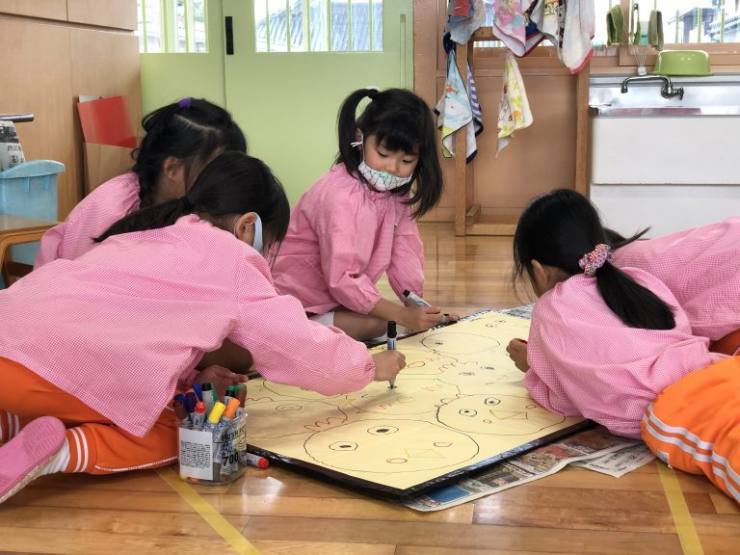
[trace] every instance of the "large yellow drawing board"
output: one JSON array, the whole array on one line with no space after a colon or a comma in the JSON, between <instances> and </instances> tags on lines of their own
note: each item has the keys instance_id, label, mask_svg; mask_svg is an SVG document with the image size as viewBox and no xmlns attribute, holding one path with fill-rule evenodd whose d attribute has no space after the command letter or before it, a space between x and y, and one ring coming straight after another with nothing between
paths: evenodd
<instances>
[{"instance_id":1,"label":"large yellow drawing board","mask_svg":"<svg viewBox=\"0 0 740 555\"><path fill-rule=\"evenodd\" d=\"M523 375L508 358L505 348L511 338L528 336L529 320L496 312L485 312L450 326L436 329L398 341L398 350L405 354L407 366L398 376L395 389L389 389L387 382L375 382L355 393L326 397L316 393L259 379L248 381L248 441L253 451L321 473L344 482L399 496L409 495L531 448L578 427L583 419L561 416L548 412L531 399L521 382Z\"/></svg>"}]
</instances>

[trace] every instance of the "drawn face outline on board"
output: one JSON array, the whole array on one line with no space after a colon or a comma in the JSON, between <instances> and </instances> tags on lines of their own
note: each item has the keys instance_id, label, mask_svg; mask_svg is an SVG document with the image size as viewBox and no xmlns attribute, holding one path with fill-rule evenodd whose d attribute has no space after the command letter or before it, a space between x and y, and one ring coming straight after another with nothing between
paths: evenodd
<instances>
[{"instance_id":1,"label":"drawn face outline on board","mask_svg":"<svg viewBox=\"0 0 740 555\"><path fill-rule=\"evenodd\" d=\"M418 376L407 376L400 374L396 382L397 388L390 390L385 382L373 382L359 392L349 394L340 406L349 413L369 413L383 415L387 417L394 416L406 417L427 414L432 415L436 410L436 405L441 398L459 394L459 389L455 386L436 379L432 380L419 379Z\"/></svg>"},{"instance_id":2,"label":"drawn face outline on board","mask_svg":"<svg viewBox=\"0 0 740 555\"><path fill-rule=\"evenodd\" d=\"M453 429L474 434L497 435L504 436L533 434L563 422L565 417L548 412L529 397L505 394L490 393L475 395L460 395L453 399L445 399L437 411L437 418L439 422Z\"/></svg>"},{"instance_id":3,"label":"drawn face outline on board","mask_svg":"<svg viewBox=\"0 0 740 555\"><path fill-rule=\"evenodd\" d=\"M320 401L306 401L295 399L282 399L275 401L268 398L262 398L248 403L247 410L250 422L257 422L260 426L247 426L247 435L249 440L262 439L274 439L298 435L308 435L325 426L343 424L347 419L346 413L339 408L326 402Z\"/></svg>"},{"instance_id":4,"label":"drawn face outline on board","mask_svg":"<svg viewBox=\"0 0 740 555\"><path fill-rule=\"evenodd\" d=\"M351 422L319 432L308 438L304 444L305 452L314 460L327 467L358 472L383 473L416 472L458 465L474 458L479 450L478 444L465 434L422 420L388 418L362 420Z\"/></svg>"},{"instance_id":5,"label":"drawn face outline on board","mask_svg":"<svg viewBox=\"0 0 740 555\"><path fill-rule=\"evenodd\" d=\"M486 336L442 329L428 334L421 341L422 345L436 353L452 357L464 355L472 355L497 350L501 347L501 343L497 340Z\"/></svg>"}]
</instances>

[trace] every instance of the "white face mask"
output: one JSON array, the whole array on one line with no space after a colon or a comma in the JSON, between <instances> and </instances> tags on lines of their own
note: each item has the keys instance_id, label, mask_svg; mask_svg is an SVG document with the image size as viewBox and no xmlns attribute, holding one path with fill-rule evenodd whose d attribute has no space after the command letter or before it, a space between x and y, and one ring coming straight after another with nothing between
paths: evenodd
<instances>
[{"instance_id":1,"label":"white face mask","mask_svg":"<svg viewBox=\"0 0 740 555\"><path fill-rule=\"evenodd\" d=\"M255 212L256 218L254 225L254 235L252 245L253 248L261 254L263 254L263 235L261 218ZM233 233L238 239L239 237L236 228L238 224L238 218L234 225Z\"/></svg>"},{"instance_id":2,"label":"white face mask","mask_svg":"<svg viewBox=\"0 0 740 555\"><path fill-rule=\"evenodd\" d=\"M367 165L363 159L357 169L360 173L374 189L385 192L402 187L410 182L413 178L413 174L406 177L397 176L387 172L374 169Z\"/></svg>"},{"instance_id":3,"label":"white face mask","mask_svg":"<svg viewBox=\"0 0 740 555\"><path fill-rule=\"evenodd\" d=\"M364 137L363 132L359 131L360 136L358 141L354 141L350 143L353 147L362 149L363 155L363 161L359 164L358 169L360 173L375 190L385 192L402 187L412 181L413 175L402 177L383 171L372 168L365 163L364 158Z\"/></svg>"}]
</instances>

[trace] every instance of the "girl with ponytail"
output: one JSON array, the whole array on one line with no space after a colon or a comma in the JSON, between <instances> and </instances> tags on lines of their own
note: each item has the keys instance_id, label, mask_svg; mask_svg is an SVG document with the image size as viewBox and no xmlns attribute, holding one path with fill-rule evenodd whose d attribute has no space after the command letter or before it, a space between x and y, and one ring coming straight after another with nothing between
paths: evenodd
<instances>
[{"instance_id":1,"label":"girl with ponytail","mask_svg":"<svg viewBox=\"0 0 740 555\"><path fill-rule=\"evenodd\" d=\"M335 166L307 191L294 208L288 233L279 250L273 271L278 289L298 298L311 318L327 325L334 325L357 339L368 339L384 334L387 321L392 320L411 330L425 330L439 323L443 316L438 308L405 306L383 299L375 284L385 272L394 291L403 302L405 290L423 295L423 246L415 220L438 204L442 193L442 178L431 111L421 98L409 91L400 89L377 90L359 89L349 95L341 106L338 121L339 152ZM358 118L356 114L362 101L368 101Z\"/></svg>"},{"instance_id":2,"label":"girl with ponytail","mask_svg":"<svg viewBox=\"0 0 740 555\"><path fill-rule=\"evenodd\" d=\"M74 260L59 259L40 268L0 293L0 375L0 420L21 424L19 436L7 441L16 430L3 430L6 443L0 447L0 504L37 476L56 472L104 474L171 464L177 459L177 419L169 403L177 390L186 390L196 383L213 383L220 392L244 377L213 365L199 372L195 368L205 353L217 350L226 339L249 353L258 372L271 380L331 395L359 390L371 381L393 379L404 364L404 356L394 350L370 356L366 347L340 332L310 321L296 298L276 294L267 262L261 254L285 236L290 211L283 189L265 164L242 153L226 152L208 163L185 196L139 210L114 224L99 237L99 245Z\"/></svg>"},{"instance_id":3,"label":"girl with ponytail","mask_svg":"<svg viewBox=\"0 0 740 555\"><path fill-rule=\"evenodd\" d=\"M144 117L142 124L145 134L138 148L132 152L134 163L131 171L113 178L97 187L76 205L65 221L52 228L43 236L35 268L58 258L74 259L95 246L93 240L119 219L141 208L151 206L182 196L193 183L207 162L221 152L228 150L246 152L247 148L244 134L226 110L203 99L184 98L179 101L160 108Z\"/></svg>"},{"instance_id":4,"label":"girl with ponytail","mask_svg":"<svg viewBox=\"0 0 740 555\"><path fill-rule=\"evenodd\" d=\"M573 190L556 190L533 201L520 217L514 237L515 278L526 275L539 298L534 309L528 342L515 339L509 345L508 352L519 368L526 372L524 383L533 398L548 409L564 415L581 415L607 426L614 434L640 438L640 421L647 406L666 387L690 372L704 367L722 358L708 351L708 339L693 335L687 316L669 289L658 279L643 270L628 267L618 268L612 263L612 234L605 230L595 209L587 199Z\"/></svg>"}]
</instances>

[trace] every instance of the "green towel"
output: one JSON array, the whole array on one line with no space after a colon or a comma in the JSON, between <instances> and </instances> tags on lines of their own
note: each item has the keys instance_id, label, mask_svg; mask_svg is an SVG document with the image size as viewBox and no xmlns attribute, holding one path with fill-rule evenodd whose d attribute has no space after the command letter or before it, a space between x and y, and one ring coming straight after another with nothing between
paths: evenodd
<instances>
[{"instance_id":1,"label":"green towel","mask_svg":"<svg viewBox=\"0 0 740 555\"><path fill-rule=\"evenodd\" d=\"M632 7L632 12L630 33L630 37L632 44L636 45L640 45L641 31L641 24L639 18L639 6L637 2L635 2Z\"/></svg>"},{"instance_id":2,"label":"green towel","mask_svg":"<svg viewBox=\"0 0 740 555\"><path fill-rule=\"evenodd\" d=\"M611 8L607 14L607 33L608 37L607 42L608 46L621 43L623 39L624 23L624 16L622 10L621 5L617 4Z\"/></svg>"},{"instance_id":3,"label":"green towel","mask_svg":"<svg viewBox=\"0 0 740 555\"><path fill-rule=\"evenodd\" d=\"M663 50L664 42L662 15L661 11L657 10L652 10L650 16L648 31L648 40L649 44L659 51Z\"/></svg>"}]
</instances>

